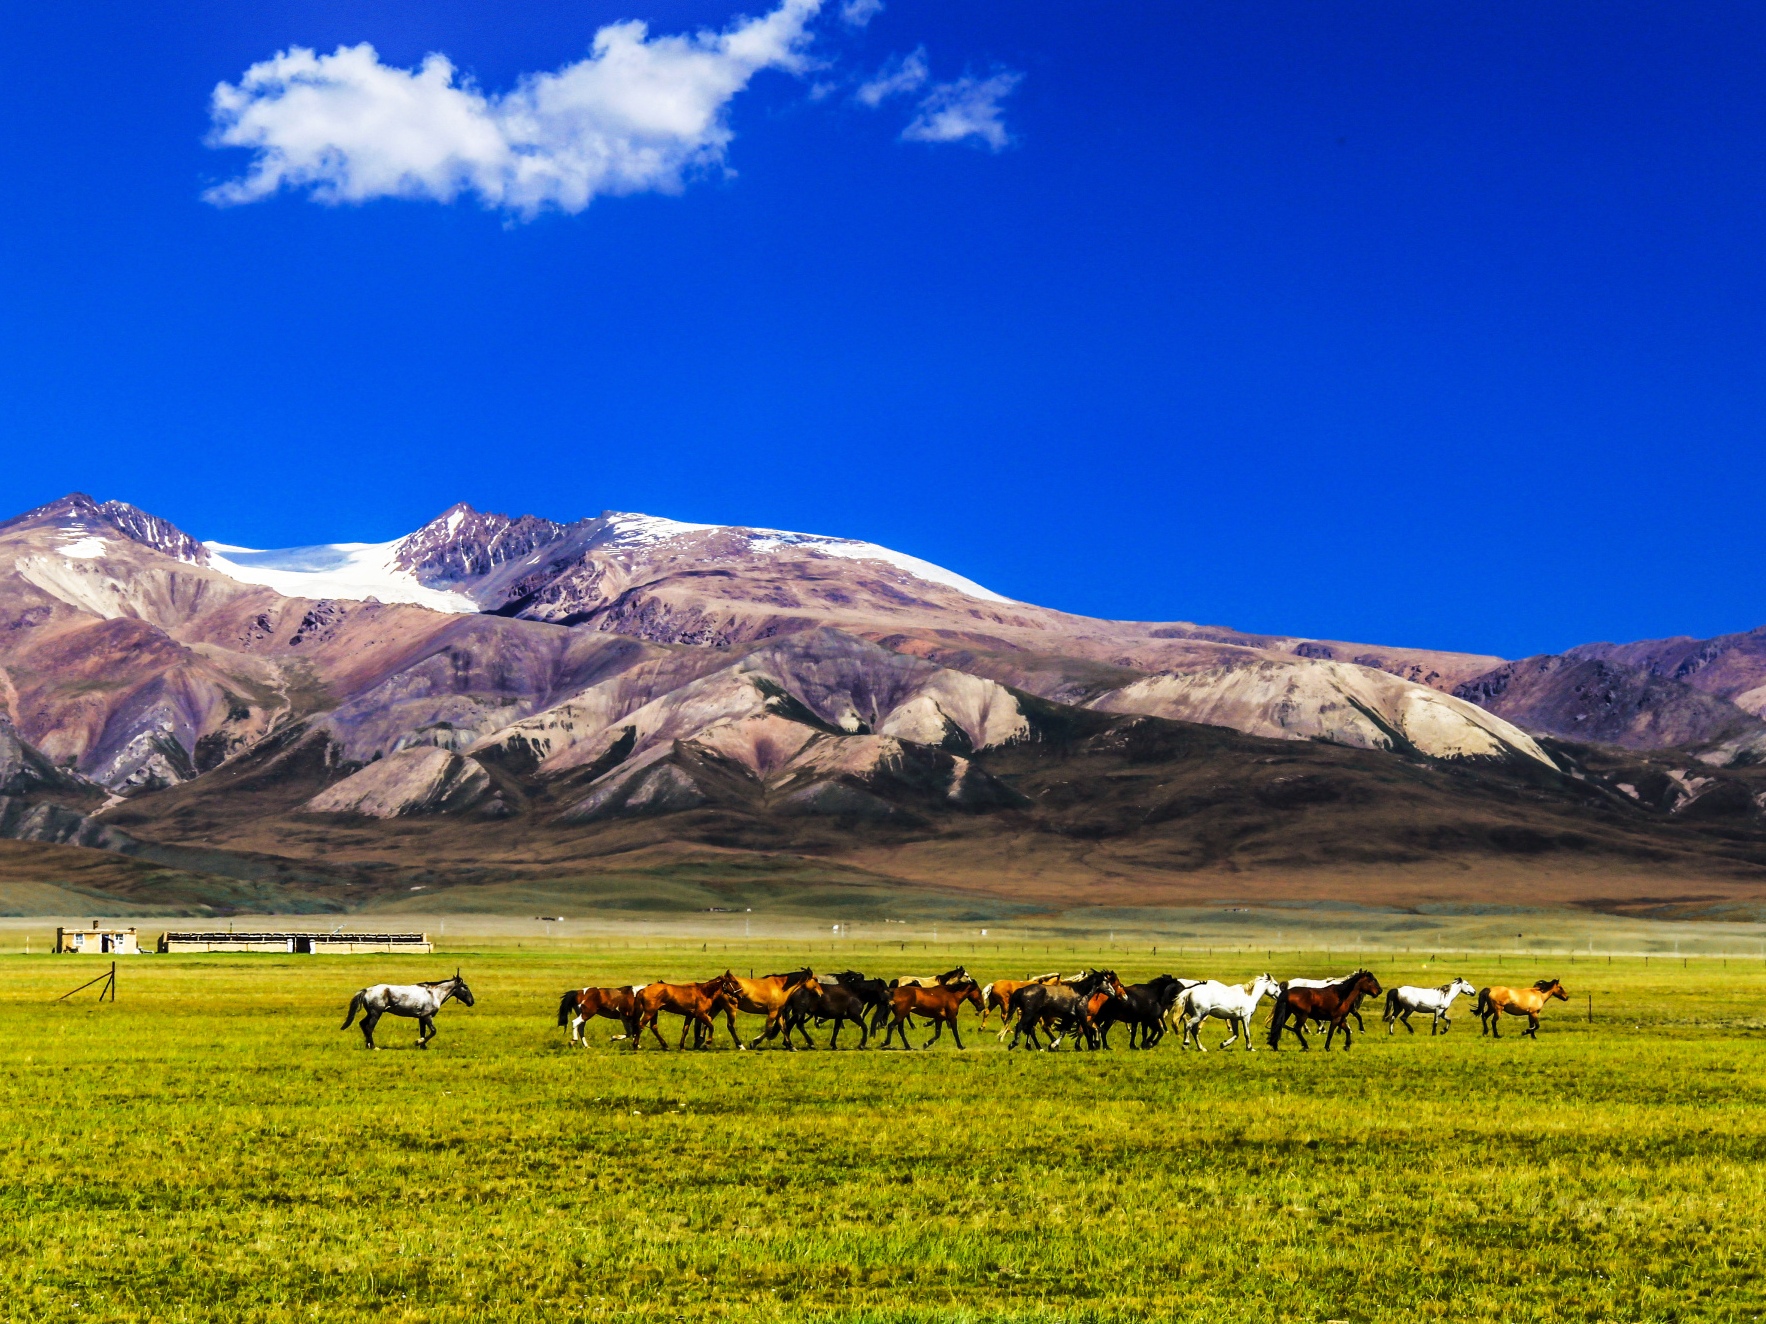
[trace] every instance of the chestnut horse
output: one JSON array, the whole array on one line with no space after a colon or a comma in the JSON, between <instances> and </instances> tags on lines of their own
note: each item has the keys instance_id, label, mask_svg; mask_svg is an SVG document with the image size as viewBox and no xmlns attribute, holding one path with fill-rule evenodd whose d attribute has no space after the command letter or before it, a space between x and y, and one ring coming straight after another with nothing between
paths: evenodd
<instances>
[{"instance_id":1,"label":"chestnut horse","mask_svg":"<svg viewBox=\"0 0 1766 1324\"><path fill-rule=\"evenodd\" d=\"M728 970L720 978L724 995L738 1011L765 1016L766 1023L762 1033L748 1044L739 1047L752 1048L778 1034L787 1002L796 989L804 987L820 992L821 986L810 969L806 968L794 972L770 975L756 979L741 979ZM784 1048L795 1049L787 1035L784 1042ZM732 1016L731 1031L735 1034Z\"/></svg>"},{"instance_id":2,"label":"chestnut horse","mask_svg":"<svg viewBox=\"0 0 1766 1324\"><path fill-rule=\"evenodd\" d=\"M1270 1026L1269 1043L1272 1049L1277 1049L1283 1028L1290 1028L1304 1051L1310 1050L1302 1028L1308 1021L1329 1024L1325 1048L1327 1052L1337 1031L1343 1032L1346 1051L1351 1047L1352 1037L1347 1022L1363 998L1380 996L1382 989L1372 972L1361 970L1326 988L1287 987L1278 994Z\"/></svg>"},{"instance_id":3,"label":"chestnut horse","mask_svg":"<svg viewBox=\"0 0 1766 1324\"><path fill-rule=\"evenodd\" d=\"M635 997L641 986L619 986L615 987L589 987L567 990L563 995L559 1007L557 1024L562 1027L568 1024L571 1031L570 1044L586 1048L585 1022L597 1016L622 1022L625 1033L614 1037L613 1041L634 1039L637 1034L635 1004Z\"/></svg>"},{"instance_id":4,"label":"chestnut horse","mask_svg":"<svg viewBox=\"0 0 1766 1324\"><path fill-rule=\"evenodd\" d=\"M1479 989L1477 996L1477 1012L1481 1021L1481 1032L1499 1038L1500 1017L1504 1013L1516 1016L1526 1015L1529 1020L1529 1028L1522 1032L1523 1036L1536 1038L1539 1025L1538 1014L1551 997L1568 1002L1568 995L1556 978L1538 980L1532 987L1514 988L1496 986Z\"/></svg>"},{"instance_id":5,"label":"chestnut horse","mask_svg":"<svg viewBox=\"0 0 1766 1324\"><path fill-rule=\"evenodd\" d=\"M657 1028L659 1013L667 1011L683 1017L678 1048L683 1049L689 1027L694 1030L696 1048L708 1047L715 1034L714 1016L721 1010L724 1014L733 1040L739 1043L730 1001L725 994L722 976L703 983L674 984L652 983L637 990L634 999L635 1029L631 1037L632 1051L639 1049L643 1029L649 1028L661 1049L666 1049L666 1044Z\"/></svg>"},{"instance_id":6,"label":"chestnut horse","mask_svg":"<svg viewBox=\"0 0 1766 1324\"><path fill-rule=\"evenodd\" d=\"M888 1048L893 1037L899 1032L903 1049L911 1049L906 1032L912 1016L918 1015L935 1023L934 1035L921 1047L928 1048L937 1041L946 1025L950 1027L959 1050L963 1048L958 1029L958 1013L965 1002L973 1004L978 1013L983 1011L980 989L973 979L966 978L958 982L927 986L911 984L901 985L891 990L891 1021L887 1027L883 1047Z\"/></svg>"}]
</instances>

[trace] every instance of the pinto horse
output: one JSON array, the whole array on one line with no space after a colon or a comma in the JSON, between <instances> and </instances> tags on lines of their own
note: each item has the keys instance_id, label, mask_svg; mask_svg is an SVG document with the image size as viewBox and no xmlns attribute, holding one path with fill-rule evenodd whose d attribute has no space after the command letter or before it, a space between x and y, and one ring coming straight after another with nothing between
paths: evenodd
<instances>
[{"instance_id":1,"label":"pinto horse","mask_svg":"<svg viewBox=\"0 0 1766 1324\"><path fill-rule=\"evenodd\" d=\"M1364 997L1381 995L1383 989L1370 971L1361 970L1326 988L1295 987L1291 984L1279 992L1270 1024L1269 1043L1272 1049L1279 1048L1279 1039L1284 1028L1290 1028L1305 1052L1310 1050L1303 1028L1307 1021L1329 1025L1325 1047L1328 1052L1336 1033L1340 1031L1344 1036L1346 1052L1351 1047L1352 1037L1347 1021Z\"/></svg>"},{"instance_id":2,"label":"pinto horse","mask_svg":"<svg viewBox=\"0 0 1766 1324\"><path fill-rule=\"evenodd\" d=\"M930 1048L939 1038L947 1024L960 1051L963 1047L958 1030L958 1013L965 1002L973 1004L979 1014L983 1009L979 987L974 980L966 978L962 981L928 986L913 984L901 985L891 990L891 1021L887 1027L883 1046L886 1050L899 1032L903 1049L911 1049L907 1034L912 1016L918 1015L935 1023L934 1035L921 1047Z\"/></svg>"},{"instance_id":3,"label":"pinto horse","mask_svg":"<svg viewBox=\"0 0 1766 1324\"><path fill-rule=\"evenodd\" d=\"M1496 986L1479 989L1477 996L1477 1010L1481 1023L1481 1034L1487 1033L1496 1038L1500 1037L1499 1027L1501 1015L1528 1016L1529 1028L1522 1032L1523 1036L1536 1038L1539 1025L1538 1014L1550 998L1568 1001L1568 995L1556 978L1538 980L1532 987L1514 988Z\"/></svg>"},{"instance_id":4,"label":"pinto horse","mask_svg":"<svg viewBox=\"0 0 1766 1324\"><path fill-rule=\"evenodd\" d=\"M425 1049L436 1033L434 1018L441 1006L451 999L457 999L470 1008L474 1003L474 997L458 971L453 978L410 985L379 984L362 989L353 995L342 1029L349 1029L359 1009L363 1014L361 1027L368 1049L377 1049L373 1039L374 1029L383 1014L417 1019L419 1023L418 1048Z\"/></svg>"},{"instance_id":5,"label":"pinto horse","mask_svg":"<svg viewBox=\"0 0 1766 1324\"><path fill-rule=\"evenodd\" d=\"M642 1031L648 1027L661 1049L666 1050L666 1044L657 1028L659 1013L666 1011L682 1017L682 1027L678 1048L684 1050L686 1036L690 1027L694 1030L696 1048L708 1047L715 1034L715 1016L721 1010L724 1014L733 1040L740 1044L722 976L703 983L673 984L653 983L635 990L635 1028L631 1036L631 1049L636 1052L640 1046Z\"/></svg>"},{"instance_id":6,"label":"pinto horse","mask_svg":"<svg viewBox=\"0 0 1766 1324\"><path fill-rule=\"evenodd\" d=\"M614 1041L633 1039L637 1033L634 1003L641 986L619 986L615 987L588 987L568 990L563 994L559 1007L557 1024L561 1027L570 1025L570 1045L586 1048L585 1023L592 1018L603 1017L621 1022L626 1033L614 1037Z\"/></svg>"},{"instance_id":7,"label":"pinto horse","mask_svg":"<svg viewBox=\"0 0 1766 1324\"><path fill-rule=\"evenodd\" d=\"M802 986L820 992L821 986L810 969L806 968L793 972L770 975L756 979L741 979L728 970L720 978L724 995L736 1010L764 1016L766 1023L762 1033L747 1045L737 1043L739 1047L752 1048L774 1037L781 1029L785 1007L791 995ZM787 1035L784 1042L785 1049L795 1049ZM731 1031L735 1034L732 1016Z\"/></svg>"}]
</instances>

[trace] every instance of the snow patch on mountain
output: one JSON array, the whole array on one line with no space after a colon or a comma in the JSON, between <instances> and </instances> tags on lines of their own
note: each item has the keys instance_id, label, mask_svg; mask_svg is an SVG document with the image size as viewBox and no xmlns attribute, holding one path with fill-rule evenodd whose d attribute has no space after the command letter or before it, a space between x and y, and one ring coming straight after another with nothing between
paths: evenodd
<instances>
[{"instance_id":1,"label":"snow patch on mountain","mask_svg":"<svg viewBox=\"0 0 1766 1324\"><path fill-rule=\"evenodd\" d=\"M211 541L204 544L210 555L210 567L240 582L264 586L289 597L412 604L447 613L464 614L478 613L478 605L463 594L424 587L409 571L395 567L394 560L402 539L383 543L344 543L269 550L244 548Z\"/></svg>"},{"instance_id":2,"label":"snow patch on mountain","mask_svg":"<svg viewBox=\"0 0 1766 1324\"><path fill-rule=\"evenodd\" d=\"M689 534L708 532L732 533L746 539L750 553L761 554L783 550L805 550L832 557L883 562L920 579L954 589L974 598L999 603L1012 603L1010 599L996 593L963 576L925 560L867 541L762 528L695 524L635 513L611 512L605 516L615 547L649 547Z\"/></svg>"},{"instance_id":3,"label":"snow patch on mountain","mask_svg":"<svg viewBox=\"0 0 1766 1324\"><path fill-rule=\"evenodd\" d=\"M73 559L94 559L105 555L106 543L104 539L96 536L77 537L75 541L60 544L57 549L63 556ZM64 530L64 532L78 534L80 530Z\"/></svg>"}]
</instances>

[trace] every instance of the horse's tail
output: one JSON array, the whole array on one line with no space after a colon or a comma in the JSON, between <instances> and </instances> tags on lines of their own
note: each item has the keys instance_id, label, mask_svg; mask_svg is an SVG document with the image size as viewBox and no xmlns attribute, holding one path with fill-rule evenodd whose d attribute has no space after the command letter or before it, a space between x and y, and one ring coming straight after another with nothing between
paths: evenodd
<instances>
[{"instance_id":1,"label":"horse's tail","mask_svg":"<svg viewBox=\"0 0 1766 1324\"><path fill-rule=\"evenodd\" d=\"M365 990L355 993L351 999L345 1021L339 1029L348 1029L354 1021L356 1015L359 1010L364 1010L365 1002L364 996Z\"/></svg>"},{"instance_id":2,"label":"horse's tail","mask_svg":"<svg viewBox=\"0 0 1766 1324\"><path fill-rule=\"evenodd\" d=\"M1477 1015L1481 1018L1489 1014L1491 1007L1490 988L1486 987L1478 990L1476 1007Z\"/></svg>"},{"instance_id":3,"label":"horse's tail","mask_svg":"<svg viewBox=\"0 0 1766 1324\"><path fill-rule=\"evenodd\" d=\"M1386 1007L1384 1019L1393 1020L1397 1018L1399 1011L1398 989L1394 987L1388 990L1386 996Z\"/></svg>"},{"instance_id":4,"label":"horse's tail","mask_svg":"<svg viewBox=\"0 0 1766 1324\"><path fill-rule=\"evenodd\" d=\"M578 990L572 989L565 992L559 1005L557 1025L561 1027L568 1025L571 1014L577 1009Z\"/></svg>"},{"instance_id":5,"label":"horse's tail","mask_svg":"<svg viewBox=\"0 0 1766 1324\"><path fill-rule=\"evenodd\" d=\"M1268 1038L1270 1048L1277 1048L1282 1030L1288 1018L1289 1008L1288 990L1284 989L1278 993L1274 1003Z\"/></svg>"}]
</instances>

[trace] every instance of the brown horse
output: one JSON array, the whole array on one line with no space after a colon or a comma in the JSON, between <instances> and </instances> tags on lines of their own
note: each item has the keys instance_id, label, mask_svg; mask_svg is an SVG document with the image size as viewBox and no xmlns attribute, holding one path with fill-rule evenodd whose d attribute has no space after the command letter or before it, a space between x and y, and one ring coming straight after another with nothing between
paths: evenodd
<instances>
[{"instance_id":1,"label":"brown horse","mask_svg":"<svg viewBox=\"0 0 1766 1324\"><path fill-rule=\"evenodd\" d=\"M724 1012L733 1040L739 1042L729 1001L725 995L722 976L705 982L684 984L652 983L638 990L635 997L635 1030L631 1037L632 1051L639 1049L643 1029L650 1029L660 1048L666 1049L666 1044L657 1028L659 1013L666 1011L683 1017L679 1048L684 1049L688 1028L695 1030L695 1047L707 1047L715 1032L714 1016L720 1011Z\"/></svg>"},{"instance_id":2,"label":"brown horse","mask_svg":"<svg viewBox=\"0 0 1766 1324\"><path fill-rule=\"evenodd\" d=\"M636 986L590 987L566 990L560 1003L557 1022L560 1027L570 1024L572 1045L586 1047L585 1023L596 1016L621 1021L626 1033L614 1037L615 1042L623 1039L634 1040L637 1034L635 1006Z\"/></svg>"},{"instance_id":3,"label":"brown horse","mask_svg":"<svg viewBox=\"0 0 1766 1324\"><path fill-rule=\"evenodd\" d=\"M899 1032L903 1048L911 1049L906 1032L912 1016L917 1015L935 1022L934 1035L921 1047L928 1048L937 1041L946 1025L950 1027L959 1050L963 1048L958 1029L958 1013L965 1002L973 1004L978 1013L984 1010L979 987L971 978L958 982L928 986L902 985L891 990L891 1020L886 1030L884 1048L888 1048L893 1037Z\"/></svg>"},{"instance_id":4,"label":"brown horse","mask_svg":"<svg viewBox=\"0 0 1766 1324\"><path fill-rule=\"evenodd\" d=\"M1550 998L1568 1001L1568 995L1556 978L1539 980L1531 987L1515 988L1496 986L1479 989L1477 996L1477 1010L1481 1023L1481 1033L1499 1038L1500 1017L1504 1013L1516 1016L1526 1015L1529 1021L1529 1028L1522 1032L1523 1036L1536 1038L1539 1025L1538 1014Z\"/></svg>"},{"instance_id":5,"label":"brown horse","mask_svg":"<svg viewBox=\"0 0 1766 1324\"><path fill-rule=\"evenodd\" d=\"M798 988L807 988L820 993L821 986L810 969L806 968L794 972L770 975L756 979L742 979L727 971L720 978L724 995L738 1011L765 1016L766 1022L763 1032L748 1044L739 1046L751 1048L774 1037L780 1030L787 1002ZM795 1050L788 1036L784 1040L784 1048Z\"/></svg>"},{"instance_id":6,"label":"brown horse","mask_svg":"<svg viewBox=\"0 0 1766 1324\"><path fill-rule=\"evenodd\" d=\"M1347 1052L1353 1040L1347 1022L1363 998L1380 995L1383 990L1371 972L1363 970L1324 988L1286 987L1278 995L1270 1025L1269 1042L1272 1049L1277 1049L1283 1028L1290 1028L1305 1052L1310 1049L1302 1028L1308 1021L1329 1024L1325 1048L1328 1052L1336 1032L1342 1031Z\"/></svg>"}]
</instances>

